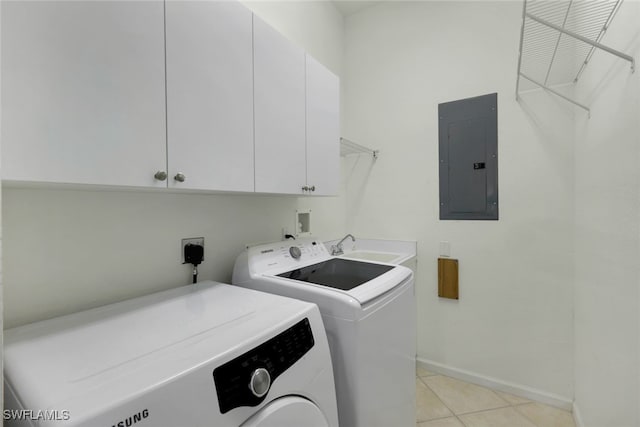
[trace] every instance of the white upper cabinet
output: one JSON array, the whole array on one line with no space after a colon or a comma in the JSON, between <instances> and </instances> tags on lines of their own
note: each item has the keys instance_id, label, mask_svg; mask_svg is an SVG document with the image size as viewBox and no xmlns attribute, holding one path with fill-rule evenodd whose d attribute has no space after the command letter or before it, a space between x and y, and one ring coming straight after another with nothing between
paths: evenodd
<instances>
[{"instance_id":1,"label":"white upper cabinet","mask_svg":"<svg viewBox=\"0 0 640 427\"><path fill-rule=\"evenodd\" d=\"M166 39L168 182L169 187L237 191L254 191L253 90L252 13L239 3L227 1L167 1L166 6ZM175 180L178 174L182 174L184 181Z\"/></svg>"},{"instance_id":2,"label":"white upper cabinet","mask_svg":"<svg viewBox=\"0 0 640 427\"><path fill-rule=\"evenodd\" d=\"M304 195L330 195L339 193L339 80L335 75L236 1L1 1L2 164L0 170L4 181L85 184Z\"/></svg>"},{"instance_id":3,"label":"white upper cabinet","mask_svg":"<svg viewBox=\"0 0 640 427\"><path fill-rule=\"evenodd\" d=\"M70 1L66 2L4 1L2 5L1 39L2 71L2 177L8 180L136 186L166 186L166 182L154 179L155 172L166 170L166 153L164 43L164 5L162 1Z\"/></svg>"},{"instance_id":4,"label":"white upper cabinet","mask_svg":"<svg viewBox=\"0 0 640 427\"><path fill-rule=\"evenodd\" d=\"M340 172L339 167L340 148L339 109L339 78L310 56L306 54L306 147L307 169L307 185L311 195L334 195L338 193Z\"/></svg>"},{"instance_id":5,"label":"white upper cabinet","mask_svg":"<svg viewBox=\"0 0 640 427\"><path fill-rule=\"evenodd\" d=\"M275 30L254 15L254 87L255 125L255 190L259 192L293 194L302 194L302 189L306 184L305 121L305 53Z\"/></svg>"}]
</instances>

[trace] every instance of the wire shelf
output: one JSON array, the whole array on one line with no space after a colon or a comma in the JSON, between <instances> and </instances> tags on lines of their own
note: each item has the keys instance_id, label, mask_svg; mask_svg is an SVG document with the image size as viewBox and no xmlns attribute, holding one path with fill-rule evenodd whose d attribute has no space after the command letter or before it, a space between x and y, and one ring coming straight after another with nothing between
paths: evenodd
<instances>
[{"instance_id":1,"label":"wire shelf","mask_svg":"<svg viewBox=\"0 0 640 427\"><path fill-rule=\"evenodd\" d=\"M635 66L634 58L600 43L603 36L620 7L622 0L560 0L524 0L516 90L516 98L522 89L541 87L588 111L588 107L565 96L550 87L564 84L577 82L596 49L600 49L629 61L633 73Z\"/></svg>"}]
</instances>

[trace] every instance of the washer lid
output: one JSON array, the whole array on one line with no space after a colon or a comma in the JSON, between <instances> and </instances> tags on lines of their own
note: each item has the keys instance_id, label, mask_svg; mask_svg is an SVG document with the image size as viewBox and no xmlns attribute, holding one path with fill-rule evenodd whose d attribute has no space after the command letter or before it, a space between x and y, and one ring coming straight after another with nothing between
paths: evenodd
<instances>
[{"instance_id":1,"label":"washer lid","mask_svg":"<svg viewBox=\"0 0 640 427\"><path fill-rule=\"evenodd\" d=\"M203 363L210 363L213 369L227 353L239 347L252 348L260 343L256 339L278 331L315 308L312 304L278 296L209 281L199 283L8 330L4 333L4 365L5 379L25 408L69 409L74 420L86 419L171 381L176 381L189 370ZM190 400L198 397L198 390L193 390Z\"/></svg>"},{"instance_id":2,"label":"washer lid","mask_svg":"<svg viewBox=\"0 0 640 427\"><path fill-rule=\"evenodd\" d=\"M240 427L273 427L294 426L317 427L328 427L329 423L323 413L315 404L308 400L297 396L287 396L275 400L267 405L241 425Z\"/></svg>"},{"instance_id":3,"label":"washer lid","mask_svg":"<svg viewBox=\"0 0 640 427\"><path fill-rule=\"evenodd\" d=\"M327 294L325 293L341 294L356 301L361 305L367 304L404 283L412 277L411 270L403 266L396 266L347 260L337 258L336 260L351 262L364 265L363 270L370 272L359 276L343 277L339 274L333 274L328 270L317 275L320 280L313 281L298 277L303 273L289 272L271 276L264 275L283 282L288 282L293 286L297 286L300 291L308 295L310 299L302 298L319 304L323 309L323 304L311 296L318 293ZM347 289L342 289L336 284L343 283L357 283L367 274L379 274L369 280L365 281ZM314 269L316 265L300 268L300 271L307 268ZM385 269L381 274L375 267L381 267ZM331 283L337 285L332 287Z\"/></svg>"},{"instance_id":4,"label":"washer lid","mask_svg":"<svg viewBox=\"0 0 640 427\"><path fill-rule=\"evenodd\" d=\"M369 303L413 277L411 270L403 266L352 260L331 256L324 245L314 239L301 239L293 243L288 241L262 244L249 247L245 253L239 257L234 270L234 279L238 284L254 280L259 280L265 277L279 282L285 289L278 289L275 293L292 296L309 301L313 301L321 305L316 297L319 294L333 297L337 296L360 305ZM291 246L300 249L301 256L295 260L290 254ZM287 287L292 288L297 287L293 292L288 292Z\"/></svg>"},{"instance_id":5,"label":"washer lid","mask_svg":"<svg viewBox=\"0 0 640 427\"><path fill-rule=\"evenodd\" d=\"M370 281L394 268L394 266L388 265L370 263L338 258L333 258L322 262L295 269L284 273L278 274L278 276L316 284L342 290L350 290L367 282Z\"/></svg>"}]
</instances>

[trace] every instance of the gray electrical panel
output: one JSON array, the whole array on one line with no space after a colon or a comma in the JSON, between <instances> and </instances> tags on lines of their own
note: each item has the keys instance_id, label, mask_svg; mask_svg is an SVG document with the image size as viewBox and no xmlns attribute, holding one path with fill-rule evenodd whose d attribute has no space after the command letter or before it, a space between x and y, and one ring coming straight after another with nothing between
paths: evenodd
<instances>
[{"instance_id":1,"label":"gray electrical panel","mask_svg":"<svg viewBox=\"0 0 640 427\"><path fill-rule=\"evenodd\" d=\"M440 220L498 220L498 179L497 144L497 93L439 104L439 155Z\"/></svg>"}]
</instances>

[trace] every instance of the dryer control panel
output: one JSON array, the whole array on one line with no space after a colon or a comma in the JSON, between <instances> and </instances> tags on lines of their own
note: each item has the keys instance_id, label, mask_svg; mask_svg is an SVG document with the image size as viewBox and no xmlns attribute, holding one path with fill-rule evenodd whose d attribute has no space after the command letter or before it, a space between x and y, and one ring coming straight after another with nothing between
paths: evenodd
<instances>
[{"instance_id":1,"label":"dryer control panel","mask_svg":"<svg viewBox=\"0 0 640 427\"><path fill-rule=\"evenodd\" d=\"M314 345L314 339L309 320L306 318L255 348L216 368L213 373L220 411L223 414L235 408L243 406L257 406L266 398L271 384L283 373L307 353Z\"/></svg>"},{"instance_id":2,"label":"dryer control panel","mask_svg":"<svg viewBox=\"0 0 640 427\"><path fill-rule=\"evenodd\" d=\"M325 245L321 241L314 239L301 239L294 241L291 240L271 243L249 247L248 254L251 271L258 274L279 269L283 271L294 268L300 265L306 265L325 260L331 257Z\"/></svg>"}]
</instances>

